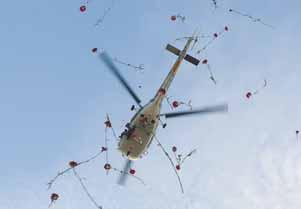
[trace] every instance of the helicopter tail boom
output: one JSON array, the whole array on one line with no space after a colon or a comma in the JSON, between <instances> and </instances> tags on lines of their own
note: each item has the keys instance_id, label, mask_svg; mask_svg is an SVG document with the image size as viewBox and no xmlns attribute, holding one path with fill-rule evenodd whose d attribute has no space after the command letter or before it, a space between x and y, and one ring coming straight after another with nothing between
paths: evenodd
<instances>
[{"instance_id":1,"label":"helicopter tail boom","mask_svg":"<svg viewBox=\"0 0 301 209\"><path fill-rule=\"evenodd\" d=\"M165 94L169 88L179 68L179 67L183 60L185 60L198 66L199 60L187 54L187 52L189 48L191 43L194 39L194 37L190 37L187 41L187 42L183 50L182 51L173 46L169 44L167 45L166 49L170 52L178 56L177 60L176 61L172 67L169 73L165 79L156 95L156 97L161 98L157 101L162 101L163 98L162 95L166 95Z\"/></svg>"}]
</instances>

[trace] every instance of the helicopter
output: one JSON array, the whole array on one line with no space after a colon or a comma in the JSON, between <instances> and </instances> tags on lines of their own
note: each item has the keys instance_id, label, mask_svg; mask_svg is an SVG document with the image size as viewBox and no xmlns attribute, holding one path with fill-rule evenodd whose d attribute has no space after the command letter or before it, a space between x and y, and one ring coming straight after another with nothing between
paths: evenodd
<instances>
[{"instance_id":1,"label":"helicopter","mask_svg":"<svg viewBox=\"0 0 301 209\"><path fill-rule=\"evenodd\" d=\"M127 122L126 129L121 133L119 142L118 149L125 158L127 158L123 171L118 181L119 184L123 185L126 180L126 175L125 175L130 168L133 161L140 159L150 146L156 133L156 131L160 123L161 123L164 129L167 124L162 124L160 118L165 117L166 119L199 114L221 113L228 111L228 104L221 104L193 109L192 110L166 113L161 113L162 103L171 84L174 79L183 60L185 60L196 66L201 62L198 59L193 57L187 53L193 41L195 41L196 37L192 36L188 38L183 50L179 50L179 49L167 43L166 50L178 56L178 57L165 79L153 98L149 102L144 105L141 105L141 101L137 95L120 72L109 55L105 51L99 52L99 57L110 72L113 74L134 100L138 106L137 111L128 124ZM136 107L133 105L132 110Z\"/></svg>"}]
</instances>

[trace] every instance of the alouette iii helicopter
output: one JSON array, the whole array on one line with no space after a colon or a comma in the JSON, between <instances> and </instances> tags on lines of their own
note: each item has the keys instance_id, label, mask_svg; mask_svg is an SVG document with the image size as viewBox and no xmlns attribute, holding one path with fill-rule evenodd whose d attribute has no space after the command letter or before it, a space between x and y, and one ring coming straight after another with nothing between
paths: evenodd
<instances>
[{"instance_id":1,"label":"alouette iii helicopter","mask_svg":"<svg viewBox=\"0 0 301 209\"><path fill-rule=\"evenodd\" d=\"M191 44L196 38L193 36L188 38L186 45L182 51L169 44L165 47L168 51L178 56L178 57L164 81L152 99L145 105L141 105L141 101L137 95L129 85L113 62L113 61L107 53L103 51L98 55L105 65L118 80L136 102L139 108L136 113L132 118L128 124L127 122L125 131L121 134L118 149L127 160L118 182L119 184L124 185L126 178L126 174L130 168L133 161L140 159L145 152L146 152L155 136L156 130L161 121L160 118L165 117L166 119L199 114L203 114L227 112L228 108L227 104L222 104L194 109L193 110L167 113L161 113L162 102L166 96L166 94L183 60L185 60L197 66L200 62L199 60L187 54ZM163 128L167 125L163 124Z\"/></svg>"}]
</instances>

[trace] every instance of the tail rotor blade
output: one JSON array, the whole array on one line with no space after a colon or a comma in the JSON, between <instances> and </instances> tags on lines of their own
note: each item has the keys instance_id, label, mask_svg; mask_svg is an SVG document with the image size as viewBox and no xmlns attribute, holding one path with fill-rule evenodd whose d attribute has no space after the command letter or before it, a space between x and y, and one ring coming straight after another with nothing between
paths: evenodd
<instances>
[{"instance_id":1,"label":"tail rotor blade","mask_svg":"<svg viewBox=\"0 0 301 209\"><path fill-rule=\"evenodd\" d=\"M136 102L140 107L140 105L141 101L137 95L129 85L128 83L122 75L118 69L115 65L110 57L106 52L103 52L99 54L99 58L102 60L105 65L113 74L123 86L128 92Z\"/></svg>"},{"instance_id":2,"label":"tail rotor blade","mask_svg":"<svg viewBox=\"0 0 301 209\"><path fill-rule=\"evenodd\" d=\"M133 161L129 160L128 159L125 163L123 170L120 175L118 180L118 184L123 186L124 185L125 185L128 175L128 173L132 165Z\"/></svg>"},{"instance_id":3,"label":"tail rotor blade","mask_svg":"<svg viewBox=\"0 0 301 209\"><path fill-rule=\"evenodd\" d=\"M202 114L206 114L221 113L228 112L228 105L226 104L221 104L219 105L211 106L199 108L194 110L186 111L175 112L160 114L160 116L165 116L166 118L170 118L186 116L198 115Z\"/></svg>"}]
</instances>

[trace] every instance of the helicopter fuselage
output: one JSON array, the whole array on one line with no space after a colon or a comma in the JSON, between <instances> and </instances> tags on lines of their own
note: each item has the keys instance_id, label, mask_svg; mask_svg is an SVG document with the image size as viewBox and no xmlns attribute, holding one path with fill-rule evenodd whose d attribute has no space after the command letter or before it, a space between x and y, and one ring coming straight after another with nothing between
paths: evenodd
<instances>
[{"instance_id":1,"label":"helicopter fuselage","mask_svg":"<svg viewBox=\"0 0 301 209\"><path fill-rule=\"evenodd\" d=\"M183 50L182 51L178 50L178 58L153 99L148 103L145 106L141 107L126 126L127 129L121 134L118 148L120 152L130 160L136 160L142 157L146 152L152 141L155 136L156 130L159 124L160 120L160 113L162 102L166 95L166 93L170 86L178 70L180 65L185 58L187 54L188 49L190 45L193 40L192 36L187 42Z\"/></svg>"},{"instance_id":2,"label":"helicopter fuselage","mask_svg":"<svg viewBox=\"0 0 301 209\"><path fill-rule=\"evenodd\" d=\"M152 100L138 111L127 125L125 131L120 135L119 149L122 153L126 157L131 160L136 160L142 157L142 156L147 150L152 141L153 137L155 137L156 130L159 124L159 117L161 106L160 98L156 98Z\"/></svg>"}]
</instances>

